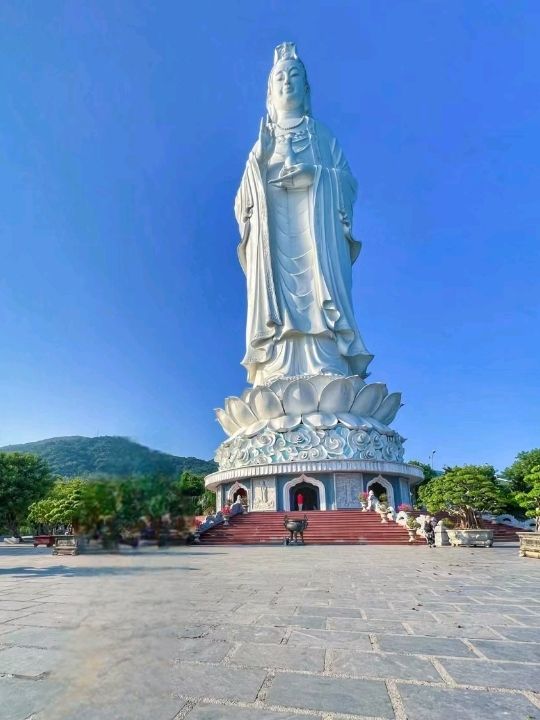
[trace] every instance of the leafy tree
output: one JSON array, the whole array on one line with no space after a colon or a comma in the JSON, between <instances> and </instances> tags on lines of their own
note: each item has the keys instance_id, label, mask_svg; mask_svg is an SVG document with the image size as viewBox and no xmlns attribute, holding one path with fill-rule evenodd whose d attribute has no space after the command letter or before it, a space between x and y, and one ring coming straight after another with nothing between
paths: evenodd
<instances>
[{"instance_id":1,"label":"leafy tree","mask_svg":"<svg viewBox=\"0 0 540 720\"><path fill-rule=\"evenodd\" d=\"M200 514L207 508L215 505L215 494L205 490L204 477L187 471L184 471L180 477L180 487L185 500L185 506L184 510L187 515L193 515Z\"/></svg>"},{"instance_id":2,"label":"leafy tree","mask_svg":"<svg viewBox=\"0 0 540 720\"><path fill-rule=\"evenodd\" d=\"M34 502L44 497L53 485L54 479L50 472L48 465L41 459L28 454L0 452L0 526L6 527L8 531L15 535L20 525L26 518L29 506Z\"/></svg>"},{"instance_id":3,"label":"leafy tree","mask_svg":"<svg viewBox=\"0 0 540 720\"><path fill-rule=\"evenodd\" d=\"M443 475L435 477L419 489L420 498L430 513L445 511L456 518L462 528L479 528L480 513L486 512L496 513L503 507L505 499L501 484L497 479L494 468L488 465L479 466L471 465L447 467Z\"/></svg>"},{"instance_id":4,"label":"leafy tree","mask_svg":"<svg viewBox=\"0 0 540 720\"><path fill-rule=\"evenodd\" d=\"M216 504L216 493L210 490L205 490L203 494L200 497L196 508L197 514L210 514L215 512Z\"/></svg>"},{"instance_id":5,"label":"leafy tree","mask_svg":"<svg viewBox=\"0 0 540 720\"><path fill-rule=\"evenodd\" d=\"M203 494L205 490L204 477L185 470L180 477L180 487L185 496L197 497Z\"/></svg>"},{"instance_id":6,"label":"leafy tree","mask_svg":"<svg viewBox=\"0 0 540 720\"><path fill-rule=\"evenodd\" d=\"M68 481L57 481L47 496L31 505L29 509L28 518L29 523L37 525L44 524L54 527L59 525L72 526L75 532L79 531L80 525L85 513L85 482L79 479L75 479Z\"/></svg>"},{"instance_id":7,"label":"leafy tree","mask_svg":"<svg viewBox=\"0 0 540 720\"><path fill-rule=\"evenodd\" d=\"M536 518L536 531L540 533L540 464L532 468L531 471L524 476L523 480L528 489L526 492L517 492L516 499L525 510L528 517Z\"/></svg>"},{"instance_id":8,"label":"leafy tree","mask_svg":"<svg viewBox=\"0 0 540 720\"><path fill-rule=\"evenodd\" d=\"M523 451L518 454L513 464L504 470L503 477L510 482L511 487L515 492L526 493L530 488L526 480L526 476L530 474L535 467L540 465L540 448L536 448L528 451Z\"/></svg>"}]
</instances>

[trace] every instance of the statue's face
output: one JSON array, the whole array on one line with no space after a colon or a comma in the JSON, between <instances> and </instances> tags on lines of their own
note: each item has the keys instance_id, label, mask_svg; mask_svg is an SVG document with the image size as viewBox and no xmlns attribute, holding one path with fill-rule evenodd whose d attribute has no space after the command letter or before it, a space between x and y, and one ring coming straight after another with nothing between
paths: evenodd
<instances>
[{"instance_id":1,"label":"statue's face","mask_svg":"<svg viewBox=\"0 0 540 720\"><path fill-rule=\"evenodd\" d=\"M276 110L293 110L297 109L303 111L306 89L306 80L303 68L294 60L285 60L280 62L273 68L271 79L271 96L272 102Z\"/></svg>"}]
</instances>

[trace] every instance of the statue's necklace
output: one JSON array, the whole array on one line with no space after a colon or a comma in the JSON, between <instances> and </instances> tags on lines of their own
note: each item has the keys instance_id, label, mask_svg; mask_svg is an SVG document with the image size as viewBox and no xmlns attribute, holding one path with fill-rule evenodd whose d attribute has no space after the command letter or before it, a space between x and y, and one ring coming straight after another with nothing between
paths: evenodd
<instances>
[{"instance_id":1,"label":"statue's necklace","mask_svg":"<svg viewBox=\"0 0 540 720\"><path fill-rule=\"evenodd\" d=\"M284 121L282 125L276 121L276 126L280 129L284 131L288 131L296 128L301 125L304 120L303 115L300 119L296 118L291 119L288 121Z\"/></svg>"}]
</instances>

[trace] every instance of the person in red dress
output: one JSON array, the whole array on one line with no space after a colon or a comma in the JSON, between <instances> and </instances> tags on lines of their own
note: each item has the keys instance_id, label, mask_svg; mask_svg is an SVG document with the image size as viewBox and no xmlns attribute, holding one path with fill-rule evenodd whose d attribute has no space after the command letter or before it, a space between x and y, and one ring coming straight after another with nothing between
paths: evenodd
<instances>
[{"instance_id":1,"label":"person in red dress","mask_svg":"<svg viewBox=\"0 0 540 720\"><path fill-rule=\"evenodd\" d=\"M302 511L303 510L304 498L302 493L300 491L297 495L296 500L297 498L297 504L299 511Z\"/></svg>"}]
</instances>

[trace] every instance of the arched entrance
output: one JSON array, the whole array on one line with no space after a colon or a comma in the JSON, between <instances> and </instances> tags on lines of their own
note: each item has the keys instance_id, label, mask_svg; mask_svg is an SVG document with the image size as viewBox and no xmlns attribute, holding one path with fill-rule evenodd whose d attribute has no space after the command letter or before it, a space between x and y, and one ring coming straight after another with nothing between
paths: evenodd
<instances>
[{"instance_id":1,"label":"arched entrance","mask_svg":"<svg viewBox=\"0 0 540 720\"><path fill-rule=\"evenodd\" d=\"M297 498L299 492L304 496L304 503L303 510L326 510L326 494L324 485L319 479L302 475L285 483L283 490L283 510L289 511L298 509Z\"/></svg>"},{"instance_id":2,"label":"arched entrance","mask_svg":"<svg viewBox=\"0 0 540 720\"><path fill-rule=\"evenodd\" d=\"M391 483L386 479L380 475L379 475L368 482L366 490L372 490L376 497L379 499L382 494L386 494L388 506L395 507L394 500L394 492Z\"/></svg>"},{"instance_id":3,"label":"arched entrance","mask_svg":"<svg viewBox=\"0 0 540 720\"><path fill-rule=\"evenodd\" d=\"M289 492L290 496L290 506L291 510L300 510L299 503L299 496L301 496L303 500L303 505L302 510L318 510L320 505L319 496L319 489L310 483L306 482L299 483L300 484L290 488Z\"/></svg>"},{"instance_id":4,"label":"arched entrance","mask_svg":"<svg viewBox=\"0 0 540 720\"><path fill-rule=\"evenodd\" d=\"M228 495L228 501L233 503L240 499L241 502L245 509L248 509L249 500L247 487L237 481L230 489Z\"/></svg>"}]
</instances>

